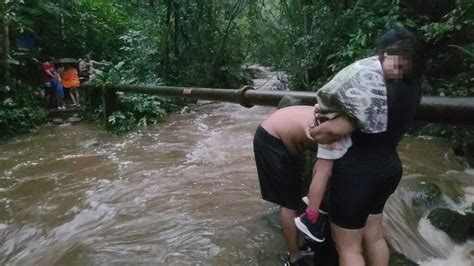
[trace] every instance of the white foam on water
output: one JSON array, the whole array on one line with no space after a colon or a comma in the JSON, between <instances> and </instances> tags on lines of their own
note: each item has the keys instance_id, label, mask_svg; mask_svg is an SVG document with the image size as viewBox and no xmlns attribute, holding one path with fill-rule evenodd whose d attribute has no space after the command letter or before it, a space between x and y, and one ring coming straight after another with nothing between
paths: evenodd
<instances>
[{"instance_id":1,"label":"white foam on water","mask_svg":"<svg viewBox=\"0 0 474 266\"><path fill-rule=\"evenodd\" d=\"M446 233L434 227L426 217L419 220L418 230L421 235L440 256L435 258L433 257L424 261L417 262L422 266L443 266L447 265L466 266L470 266L474 265L474 241L468 241L463 244L455 244ZM466 215L466 211L473 211L470 209L474 201L474 187L464 187L464 198L459 202L455 202L452 200L446 200L450 208L462 215Z\"/></svg>"},{"instance_id":2,"label":"white foam on water","mask_svg":"<svg viewBox=\"0 0 474 266\"><path fill-rule=\"evenodd\" d=\"M445 266L449 265L458 266L470 266L474 265L474 258L472 254L474 250L474 242L471 242L461 246L456 245L448 255L447 258L432 258L425 261L418 262L420 266Z\"/></svg>"},{"instance_id":3,"label":"white foam on water","mask_svg":"<svg viewBox=\"0 0 474 266\"><path fill-rule=\"evenodd\" d=\"M426 218L421 218L418 224L418 230L420 234L431 246L441 257L447 257L452 251L455 245L447 234L440 230L434 227L429 220L425 217Z\"/></svg>"},{"instance_id":4,"label":"white foam on water","mask_svg":"<svg viewBox=\"0 0 474 266\"><path fill-rule=\"evenodd\" d=\"M463 215L465 215L466 210L467 211L474 212L474 210L470 208L473 206L474 202L474 187L470 186L471 187L466 187L462 188L463 192L464 192L464 196L459 202L455 202L455 201L448 197L445 198L445 200L448 204L449 208L454 210Z\"/></svg>"}]
</instances>

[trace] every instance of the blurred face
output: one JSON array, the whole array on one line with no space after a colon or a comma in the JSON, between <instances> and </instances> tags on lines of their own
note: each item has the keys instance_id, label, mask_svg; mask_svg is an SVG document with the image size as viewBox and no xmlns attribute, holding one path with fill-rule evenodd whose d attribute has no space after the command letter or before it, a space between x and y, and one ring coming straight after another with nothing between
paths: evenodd
<instances>
[{"instance_id":1,"label":"blurred face","mask_svg":"<svg viewBox=\"0 0 474 266\"><path fill-rule=\"evenodd\" d=\"M398 80L405 79L410 77L412 73L412 63L410 56L402 55L388 55L386 52L382 57L382 67L384 75L386 79L393 79Z\"/></svg>"}]
</instances>

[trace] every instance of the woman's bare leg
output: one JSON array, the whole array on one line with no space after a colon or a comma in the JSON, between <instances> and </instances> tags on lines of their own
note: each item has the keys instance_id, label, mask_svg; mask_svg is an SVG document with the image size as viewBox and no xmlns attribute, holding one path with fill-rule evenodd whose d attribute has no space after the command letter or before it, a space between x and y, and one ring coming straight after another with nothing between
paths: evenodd
<instances>
[{"instance_id":1,"label":"woman's bare leg","mask_svg":"<svg viewBox=\"0 0 474 266\"><path fill-rule=\"evenodd\" d=\"M339 257L339 266L361 266L366 265L362 253L362 243L363 229L346 229L331 223L331 227L333 239L336 245Z\"/></svg>"},{"instance_id":2,"label":"woman's bare leg","mask_svg":"<svg viewBox=\"0 0 474 266\"><path fill-rule=\"evenodd\" d=\"M79 90L78 88L74 90L74 92L76 99L77 105L80 105L80 95L78 90Z\"/></svg>"},{"instance_id":3,"label":"woman's bare leg","mask_svg":"<svg viewBox=\"0 0 474 266\"><path fill-rule=\"evenodd\" d=\"M70 97L73 103L73 105L77 105L78 104L75 98L74 92L71 88L69 91L69 93Z\"/></svg>"},{"instance_id":4,"label":"woman's bare leg","mask_svg":"<svg viewBox=\"0 0 474 266\"><path fill-rule=\"evenodd\" d=\"M366 225L364 229L363 236L363 240L368 262L369 265L386 266L389 262L389 250L383 234L382 218L382 214L377 214L375 215L370 215L367 219Z\"/></svg>"}]
</instances>

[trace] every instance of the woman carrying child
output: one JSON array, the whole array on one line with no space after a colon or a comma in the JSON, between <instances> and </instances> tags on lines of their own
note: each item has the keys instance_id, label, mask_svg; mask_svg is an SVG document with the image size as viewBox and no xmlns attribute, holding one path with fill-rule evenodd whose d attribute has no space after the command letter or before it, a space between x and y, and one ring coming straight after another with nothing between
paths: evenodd
<instances>
[{"instance_id":1,"label":"woman carrying child","mask_svg":"<svg viewBox=\"0 0 474 266\"><path fill-rule=\"evenodd\" d=\"M388 31L380 38L377 48L377 55L358 61L344 69L332 80L318 92L318 105L315 109L316 116L308 130L311 139L327 144L318 148L318 161L315 167L316 174L310 187L308 208L303 215L295 219L295 223L300 230L314 240L319 241L325 240L317 235L318 227L324 224L325 214L318 211L327 182L329 193L328 211L333 236L339 256L340 265L388 265L389 251L383 235L382 224L382 214L386 200L395 191L402 176L402 166L396 148L401 138L413 121L420 98L420 78L423 67L422 55L416 37L406 29L398 27ZM348 128L345 133L333 134L341 124ZM362 243L364 243L367 262L362 255Z\"/></svg>"}]
</instances>

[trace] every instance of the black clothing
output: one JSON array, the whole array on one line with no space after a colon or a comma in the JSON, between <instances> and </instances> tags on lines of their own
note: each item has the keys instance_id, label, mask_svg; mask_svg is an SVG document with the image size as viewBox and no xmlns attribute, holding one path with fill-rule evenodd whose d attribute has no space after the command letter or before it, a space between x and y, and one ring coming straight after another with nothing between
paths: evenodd
<instances>
[{"instance_id":1,"label":"black clothing","mask_svg":"<svg viewBox=\"0 0 474 266\"><path fill-rule=\"evenodd\" d=\"M330 183L329 213L332 222L346 229L356 229L363 228L369 214L377 214L382 212L387 199L395 190L402 176L402 165L396 147L401 139L413 122L416 110L420 100L418 87L415 83L393 82L387 81L388 123L386 132L372 134L364 133L357 129L351 136L353 144L342 158L334 161Z\"/></svg>"},{"instance_id":2,"label":"black clothing","mask_svg":"<svg viewBox=\"0 0 474 266\"><path fill-rule=\"evenodd\" d=\"M299 157L293 156L289 153L281 140L268 133L263 127L259 126L256 131L254 138L254 151L261 192L263 199L274 203L292 210L296 210L300 202L301 182L299 167Z\"/></svg>"}]
</instances>

